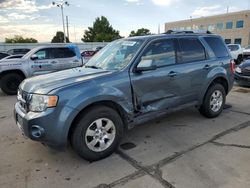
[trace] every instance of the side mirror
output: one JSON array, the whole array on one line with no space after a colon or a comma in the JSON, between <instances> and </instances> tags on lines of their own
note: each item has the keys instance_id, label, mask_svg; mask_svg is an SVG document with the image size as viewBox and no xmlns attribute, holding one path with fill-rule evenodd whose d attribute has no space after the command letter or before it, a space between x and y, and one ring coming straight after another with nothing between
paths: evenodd
<instances>
[{"instance_id":1,"label":"side mirror","mask_svg":"<svg viewBox=\"0 0 250 188\"><path fill-rule=\"evenodd\" d=\"M158 69L157 68L157 66L153 64L153 61L149 59L142 59L137 66L135 70L135 72L140 72L138 73L145 71L149 71Z\"/></svg>"},{"instance_id":2,"label":"side mirror","mask_svg":"<svg viewBox=\"0 0 250 188\"><path fill-rule=\"evenodd\" d=\"M37 60L38 58L39 57L35 54L34 54L29 58L32 60Z\"/></svg>"}]
</instances>

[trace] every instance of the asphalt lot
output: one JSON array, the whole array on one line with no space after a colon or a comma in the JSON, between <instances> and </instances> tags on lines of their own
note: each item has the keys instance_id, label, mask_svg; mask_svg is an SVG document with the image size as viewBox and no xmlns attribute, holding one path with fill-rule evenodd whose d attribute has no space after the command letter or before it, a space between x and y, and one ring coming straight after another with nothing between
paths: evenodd
<instances>
[{"instance_id":1,"label":"asphalt lot","mask_svg":"<svg viewBox=\"0 0 250 188\"><path fill-rule=\"evenodd\" d=\"M101 161L90 163L77 156L69 147L64 151L54 151L40 144L24 138L21 134L14 122L12 114L14 104L16 100L16 96L5 96L0 90L0 187L3 188L41 188L47 187L54 188L62 188L67 187L76 188L101 187L106 188L110 187L153 188L169 187L184 188L230 188L250 188L250 92L250 88L243 88L236 86L227 98L227 107L219 117L215 119L207 119L200 115L196 109L192 108L173 113L164 118L133 129L127 132L121 147L115 154Z\"/></svg>"}]
</instances>

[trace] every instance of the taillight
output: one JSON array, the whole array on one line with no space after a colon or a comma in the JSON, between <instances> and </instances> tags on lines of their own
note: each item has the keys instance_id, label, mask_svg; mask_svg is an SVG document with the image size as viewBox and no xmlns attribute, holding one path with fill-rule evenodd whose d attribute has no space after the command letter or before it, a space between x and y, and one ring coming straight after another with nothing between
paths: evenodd
<instances>
[{"instance_id":1,"label":"taillight","mask_svg":"<svg viewBox=\"0 0 250 188\"><path fill-rule=\"evenodd\" d=\"M236 68L234 60L233 59L230 61L230 65L231 71L234 75L235 74L235 70Z\"/></svg>"}]
</instances>

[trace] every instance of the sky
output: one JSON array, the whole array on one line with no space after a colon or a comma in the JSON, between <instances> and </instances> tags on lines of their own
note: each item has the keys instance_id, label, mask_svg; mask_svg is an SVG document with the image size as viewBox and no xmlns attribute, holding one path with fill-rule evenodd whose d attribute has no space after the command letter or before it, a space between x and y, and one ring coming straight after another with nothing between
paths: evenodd
<instances>
[{"instance_id":1,"label":"sky","mask_svg":"<svg viewBox=\"0 0 250 188\"><path fill-rule=\"evenodd\" d=\"M164 23L174 21L187 19L205 16L226 13L228 6L229 8L229 12L232 12L249 9L250 4L250 0L167 0L68 0L69 6L65 6L64 11L65 16L67 15L69 19L69 30L71 42L80 42L85 30L90 26L92 26L94 19L100 16L106 16L113 28L120 31L121 36L127 37L132 30L136 30L143 27L149 29L153 33L158 33L158 25L160 28L161 32L164 32ZM36 39L40 42L50 42L57 31L63 31L61 13L60 8L52 5L52 0L0 0L0 42L4 42L6 37L12 37L15 35L21 35L24 37L31 37Z\"/></svg>"}]
</instances>

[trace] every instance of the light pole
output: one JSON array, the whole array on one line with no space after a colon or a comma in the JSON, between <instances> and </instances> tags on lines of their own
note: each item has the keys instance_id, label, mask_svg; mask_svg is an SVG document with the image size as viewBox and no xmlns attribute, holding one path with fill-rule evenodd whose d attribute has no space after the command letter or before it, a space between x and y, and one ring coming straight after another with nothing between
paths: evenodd
<instances>
[{"instance_id":1,"label":"light pole","mask_svg":"<svg viewBox=\"0 0 250 188\"><path fill-rule=\"evenodd\" d=\"M62 18L63 29L64 37L64 43L66 43L65 27L64 22L64 14L63 9L64 5L69 6L69 3L67 1L61 0L63 1L53 2L52 1L52 5L56 5L57 7L61 8Z\"/></svg>"}]
</instances>

